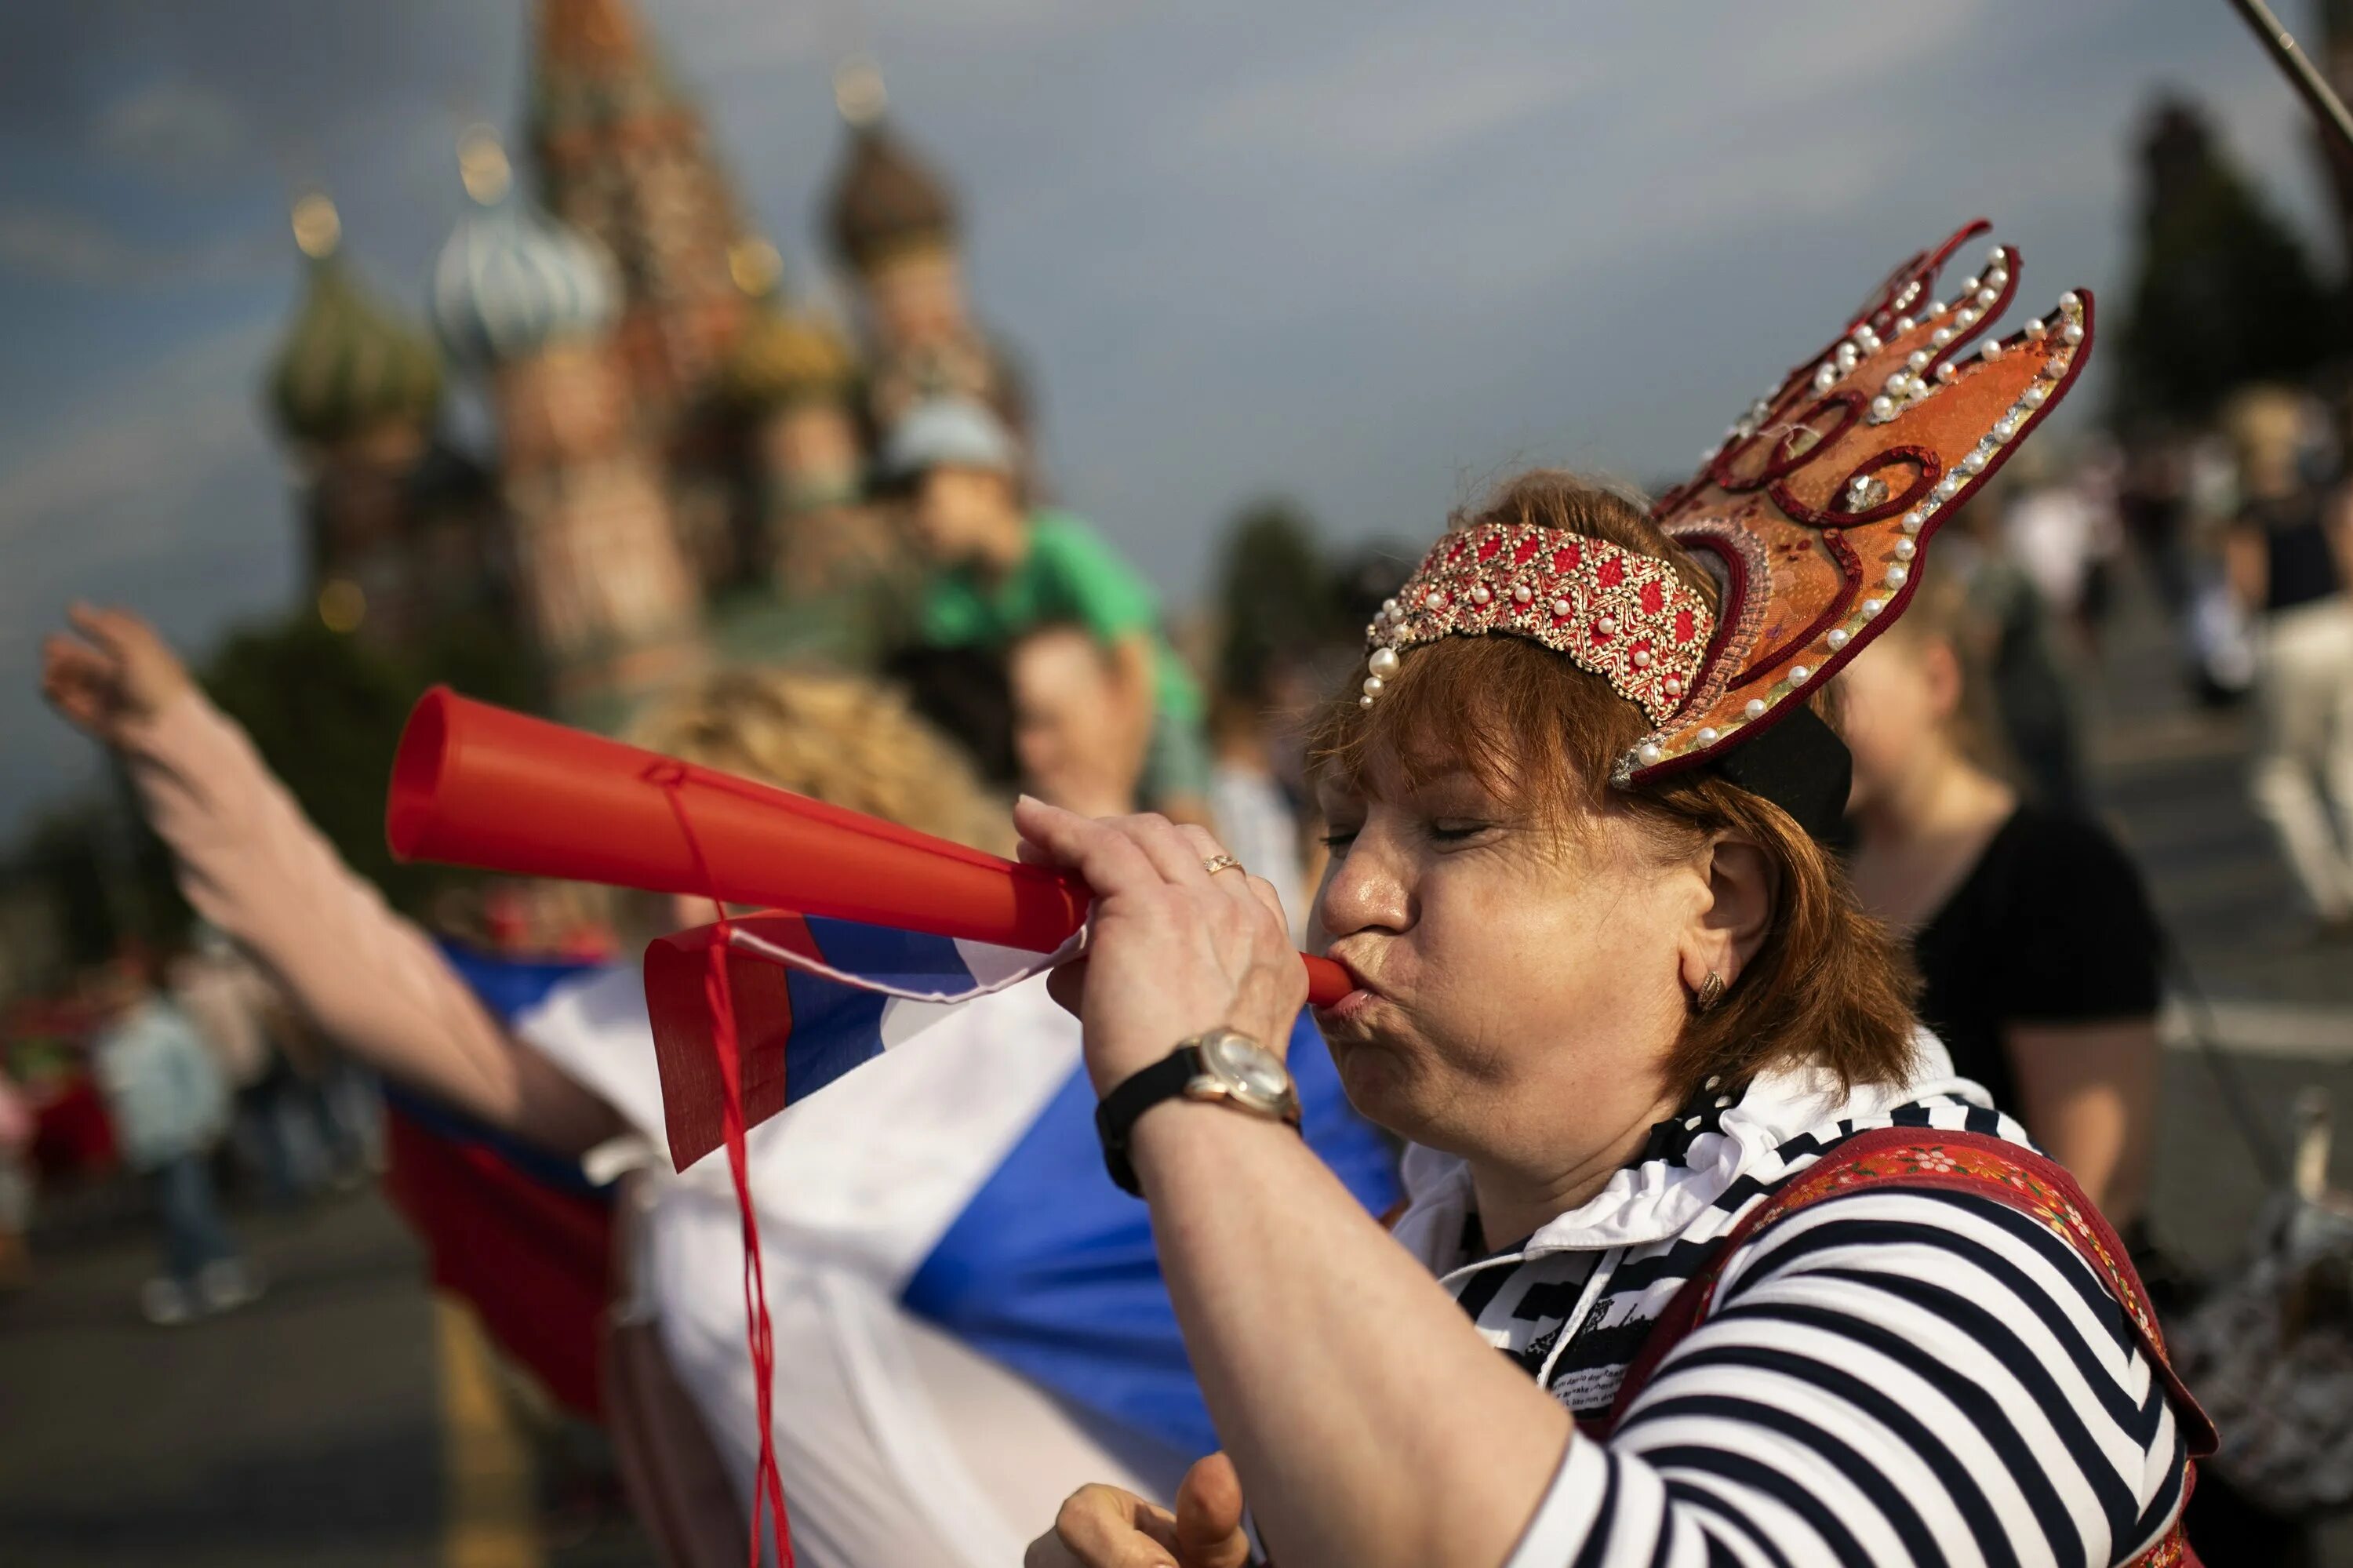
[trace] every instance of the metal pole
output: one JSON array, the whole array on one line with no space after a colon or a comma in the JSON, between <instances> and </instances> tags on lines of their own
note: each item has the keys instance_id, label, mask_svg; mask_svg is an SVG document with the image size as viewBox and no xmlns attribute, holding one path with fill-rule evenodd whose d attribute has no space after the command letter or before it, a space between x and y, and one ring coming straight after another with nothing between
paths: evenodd
<instances>
[{"instance_id":1,"label":"metal pole","mask_svg":"<svg viewBox=\"0 0 2353 1568\"><path fill-rule=\"evenodd\" d=\"M2353 159L2353 114L2263 0L2232 0L2232 6L2245 20L2321 122L2324 135L2333 135L2338 154Z\"/></svg>"}]
</instances>

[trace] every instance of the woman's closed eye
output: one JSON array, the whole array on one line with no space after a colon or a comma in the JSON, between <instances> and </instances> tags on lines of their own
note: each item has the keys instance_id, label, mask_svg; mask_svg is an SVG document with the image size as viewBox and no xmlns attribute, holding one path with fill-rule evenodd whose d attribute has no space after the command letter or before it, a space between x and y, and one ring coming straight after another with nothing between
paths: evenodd
<instances>
[{"instance_id":1,"label":"woman's closed eye","mask_svg":"<svg viewBox=\"0 0 2353 1568\"><path fill-rule=\"evenodd\" d=\"M1440 847L1461 847L1479 842L1500 829L1501 824L1487 819L1446 817L1425 820L1419 826L1420 832L1432 843ZM1320 837L1324 846L1335 855L1345 855L1362 830L1356 824L1335 824Z\"/></svg>"}]
</instances>

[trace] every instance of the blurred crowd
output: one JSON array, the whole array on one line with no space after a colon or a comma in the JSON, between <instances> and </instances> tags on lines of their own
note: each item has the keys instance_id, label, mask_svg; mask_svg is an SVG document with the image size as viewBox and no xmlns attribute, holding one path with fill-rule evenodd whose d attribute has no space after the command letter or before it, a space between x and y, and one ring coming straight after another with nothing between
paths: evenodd
<instances>
[{"instance_id":1,"label":"blurred crowd","mask_svg":"<svg viewBox=\"0 0 2353 1568\"><path fill-rule=\"evenodd\" d=\"M460 232L435 283L438 326L494 365L512 581L540 705L696 759L999 852L1016 790L1094 816L1148 810L1210 827L1242 864L1277 885L1300 936L1325 855L1304 736L1361 659L1364 630L1423 543L1335 550L1295 508L1270 503L1235 520L1204 612L1187 619L1094 523L1057 502L1010 362L965 316L947 212L852 93L860 140L835 224L861 284L862 368L830 327L769 303L726 374L754 417L737 432L760 529L618 503L654 482L565 387L651 399L660 376L615 346L612 308L538 315L529 342L487 278L603 275L508 207L504 154L476 143L467 181L497 225ZM2200 704L2247 705L2255 736L2248 785L2327 941L2353 936L2353 417L2343 400L2290 386L2246 385L2202 425L2028 450L1937 539L1920 603L1841 683L1856 774L1846 855L1858 897L1913 939L1926 1022L2113 1217L2156 1279L2179 1276L2148 1223L2167 942L2138 869L2100 821L2083 717L2125 574L2139 574L2170 625L2179 679ZM134 613L81 609L48 647L46 683L64 715L111 747L195 916L0 1019L0 1287L26 1284L37 1198L126 1170L144 1187L161 1262L138 1305L159 1326L238 1309L263 1290L221 1192L295 1206L359 1185L389 1161L380 1074L417 1137L481 1148L480 1128L563 1154L565 1184L628 1108L595 1084L556 1089L502 1023L435 1031L437 999L466 984L498 1020L511 971L469 968L475 956L571 969L622 959L683 917L566 886L460 879L383 898L366 879L375 821L341 821L298 777L315 731L282 747L215 681L217 707ZM304 376L320 345L298 341L273 393L311 451L320 581L303 626L365 648L427 615L432 556L413 533L398 553L340 518L413 386L388 387L364 429ZM2208 1510L2231 1507L2240 1552L2204 1546L2208 1562L2294 1562L2302 1524L2285 1492L2234 1486L2227 1465L2200 1487ZM797 631L763 644L714 609L747 583ZM330 783L380 804L382 783L338 756ZM2173 1302L2195 1358L2200 1291L2186 1278ZM532 271L473 265L501 246L533 257ZM304 247L324 263L336 244L315 208ZM341 295L336 333L377 331ZM620 487L568 512L574 480ZM500 1154L514 1181L543 1181L526 1157ZM410 1207L428 1233L448 1209Z\"/></svg>"}]
</instances>

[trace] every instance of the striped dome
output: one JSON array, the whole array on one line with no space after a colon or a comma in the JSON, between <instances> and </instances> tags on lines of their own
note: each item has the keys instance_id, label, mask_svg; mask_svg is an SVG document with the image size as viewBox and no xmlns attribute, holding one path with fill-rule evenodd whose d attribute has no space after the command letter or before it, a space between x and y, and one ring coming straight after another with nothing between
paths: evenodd
<instances>
[{"instance_id":1,"label":"striped dome","mask_svg":"<svg viewBox=\"0 0 2353 1568\"><path fill-rule=\"evenodd\" d=\"M306 297L270 370L268 397L281 429L299 441L327 444L388 423L429 421L442 394L442 362L431 340L358 286L331 249L311 261Z\"/></svg>"},{"instance_id":2,"label":"striped dome","mask_svg":"<svg viewBox=\"0 0 2353 1568\"><path fill-rule=\"evenodd\" d=\"M618 313L620 287L611 257L594 240L512 199L467 214L446 242L434 268L428 304L440 339L453 355L472 364L495 363L532 354L556 341L599 337L610 329Z\"/></svg>"},{"instance_id":3,"label":"striped dome","mask_svg":"<svg viewBox=\"0 0 2353 1568\"><path fill-rule=\"evenodd\" d=\"M768 308L754 313L733 345L724 367L723 386L731 401L751 408L776 408L800 402L839 400L846 396L856 376L856 364L849 344L828 322L808 311Z\"/></svg>"}]
</instances>

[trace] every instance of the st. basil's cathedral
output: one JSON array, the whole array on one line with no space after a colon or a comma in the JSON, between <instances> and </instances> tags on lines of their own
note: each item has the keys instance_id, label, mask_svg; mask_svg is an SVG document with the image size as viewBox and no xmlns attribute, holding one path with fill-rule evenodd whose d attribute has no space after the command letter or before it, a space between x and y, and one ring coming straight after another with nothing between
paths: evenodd
<instances>
[{"instance_id":1,"label":"st. basil's cathedral","mask_svg":"<svg viewBox=\"0 0 2353 1568\"><path fill-rule=\"evenodd\" d=\"M866 491L875 432L919 396L954 390L987 399L1024 429L1021 392L1006 359L967 310L954 196L884 118L880 77L853 67L835 85L848 138L824 212L828 248L854 285L850 330L785 296L776 250L749 228L696 103L670 79L628 0L536 0L523 148L527 192L497 136L479 129L460 146L459 173L474 206L441 247L426 294L427 326L362 284L342 250L338 214L323 196L297 204L295 238L311 260L307 291L269 375L269 404L301 477L308 587L321 618L385 652L413 653L453 617L491 615L518 628L538 657L552 704L567 716L598 723L712 657L772 657L806 640L813 616L887 589L904 556ZM446 429L445 392L455 376L475 377L494 423L490 450L466 452Z\"/></svg>"}]
</instances>

